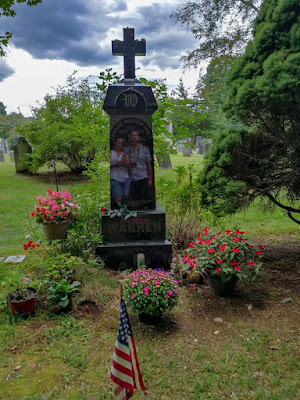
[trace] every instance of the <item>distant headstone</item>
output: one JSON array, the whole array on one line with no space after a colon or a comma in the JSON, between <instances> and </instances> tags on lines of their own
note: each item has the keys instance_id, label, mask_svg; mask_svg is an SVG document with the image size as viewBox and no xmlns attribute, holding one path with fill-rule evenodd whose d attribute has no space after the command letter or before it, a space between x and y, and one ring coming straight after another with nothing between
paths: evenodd
<instances>
[{"instance_id":1,"label":"distant headstone","mask_svg":"<svg viewBox=\"0 0 300 400\"><path fill-rule=\"evenodd\" d=\"M17 173L24 172L28 172L28 168L22 164L22 159L26 153L27 154L32 153L32 148L25 137L21 136L17 136L19 137L14 137L14 148L15 164L16 171Z\"/></svg>"},{"instance_id":2,"label":"distant headstone","mask_svg":"<svg viewBox=\"0 0 300 400\"><path fill-rule=\"evenodd\" d=\"M0 148L0 162L5 162L5 156L4 149L2 148Z\"/></svg>"},{"instance_id":3,"label":"distant headstone","mask_svg":"<svg viewBox=\"0 0 300 400\"><path fill-rule=\"evenodd\" d=\"M10 150L9 154L10 158L10 161L13 162L15 161L14 152L13 150Z\"/></svg>"},{"instance_id":4,"label":"distant headstone","mask_svg":"<svg viewBox=\"0 0 300 400\"><path fill-rule=\"evenodd\" d=\"M198 147L198 145L202 139L202 136L197 136L196 138L196 142L195 145L197 149Z\"/></svg>"},{"instance_id":5,"label":"distant headstone","mask_svg":"<svg viewBox=\"0 0 300 400\"><path fill-rule=\"evenodd\" d=\"M198 142L198 148L197 146L198 150L198 154L203 155L204 153L204 147L205 143L204 140L200 140L202 141Z\"/></svg>"},{"instance_id":6,"label":"distant headstone","mask_svg":"<svg viewBox=\"0 0 300 400\"><path fill-rule=\"evenodd\" d=\"M213 142L209 141L208 142L204 144L203 149L204 149L203 154L204 158L206 156L209 151L210 148L212 143Z\"/></svg>"},{"instance_id":7,"label":"distant headstone","mask_svg":"<svg viewBox=\"0 0 300 400\"><path fill-rule=\"evenodd\" d=\"M185 146L187 147L183 147L182 152L183 157L191 157L192 153L192 148L189 146Z\"/></svg>"},{"instance_id":8,"label":"distant headstone","mask_svg":"<svg viewBox=\"0 0 300 400\"><path fill-rule=\"evenodd\" d=\"M2 146L4 150L4 151L7 155L9 152L9 143L7 139L4 139L3 142L3 146Z\"/></svg>"},{"instance_id":9,"label":"distant headstone","mask_svg":"<svg viewBox=\"0 0 300 400\"><path fill-rule=\"evenodd\" d=\"M172 165L171 160L169 155L165 156L157 156L157 161L160 169L172 169Z\"/></svg>"}]
</instances>

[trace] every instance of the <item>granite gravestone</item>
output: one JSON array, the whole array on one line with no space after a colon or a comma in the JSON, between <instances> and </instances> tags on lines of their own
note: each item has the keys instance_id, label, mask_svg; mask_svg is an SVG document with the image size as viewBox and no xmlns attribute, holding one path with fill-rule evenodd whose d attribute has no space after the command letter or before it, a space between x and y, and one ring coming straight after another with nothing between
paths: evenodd
<instances>
[{"instance_id":1,"label":"granite gravestone","mask_svg":"<svg viewBox=\"0 0 300 400\"><path fill-rule=\"evenodd\" d=\"M184 146L182 149L182 153L183 157L191 157L192 153L192 149L191 146Z\"/></svg>"},{"instance_id":2,"label":"granite gravestone","mask_svg":"<svg viewBox=\"0 0 300 400\"><path fill-rule=\"evenodd\" d=\"M5 162L5 156L4 149L2 148L0 148L0 162Z\"/></svg>"},{"instance_id":3,"label":"granite gravestone","mask_svg":"<svg viewBox=\"0 0 300 400\"><path fill-rule=\"evenodd\" d=\"M104 102L103 109L110 115L110 139L111 157L110 161L111 203L111 209L121 208L121 216L112 216L112 211L102 215L102 232L103 244L98 247L97 253L104 261L107 267L114 269L124 269L137 267L137 254L143 253L147 267L160 268L169 268L172 255L172 244L166 240L165 215L164 210L156 203L155 196L153 153L152 115L157 109L157 104L151 87L143 84L135 78L135 55L146 55L146 40L134 40L134 28L124 28L124 41L116 40L112 42L112 49L113 55L124 56L124 79L117 84L109 86ZM130 210L136 211L136 217L130 216L124 209L124 205Z\"/></svg>"},{"instance_id":4,"label":"granite gravestone","mask_svg":"<svg viewBox=\"0 0 300 400\"><path fill-rule=\"evenodd\" d=\"M32 148L25 137L21 136L15 136L13 140L14 146L15 167L17 173L24 172L29 172L28 167L22 162L22 158L23 158L25 154L29 154L32 153Z\"/></svg>"}]
</instances>

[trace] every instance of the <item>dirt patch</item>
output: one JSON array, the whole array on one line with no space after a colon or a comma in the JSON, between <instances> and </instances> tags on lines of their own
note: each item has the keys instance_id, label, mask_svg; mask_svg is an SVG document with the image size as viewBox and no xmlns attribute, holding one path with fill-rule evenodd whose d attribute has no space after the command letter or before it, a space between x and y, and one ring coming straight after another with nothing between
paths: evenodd
<instances>
[{"instance_id":1,"label":"dirt patch","mask_svg":"<svg viewBox=\"0 0 300 400\"><path fill-rule=\"evenodd\" d=\"M57 176L58 186L62 185L67 184L87 182L90 179L80 173L75 173L71 171L59 171L61 172L57 172ZM53 171L45 172L44 172L32 174L27 174L23 173L22 175L26 180L26 178L30 180L36 180L40 182L47 183L53 185L55 185L55 177Z\"/></svg>"},{"instance_id":2,"label":"dirt patch","mask_svg":"<svg viewBox=\"0 0 300 400\"><path fill-rule=\"evenodd\" d=\"M89 300L83 300L78 303L76 309L76 313L75 317L80 319L83 318L90 318L94 320L98 319L103 315L104 307L99 306L96 302Z\"/></svg>"}]
</instances>

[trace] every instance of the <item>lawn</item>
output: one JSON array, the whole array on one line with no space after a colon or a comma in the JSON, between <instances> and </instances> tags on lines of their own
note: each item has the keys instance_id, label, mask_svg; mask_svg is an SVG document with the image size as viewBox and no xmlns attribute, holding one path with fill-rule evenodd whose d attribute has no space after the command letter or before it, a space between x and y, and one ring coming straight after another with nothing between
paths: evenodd
<instances>
[{"instance_id":1,"label":"lawn","mask_svg":"<svg viewBox=\"0 0 300 400\"><path fill-rule=\"evenodd\" d=\"M295 400L300 397L299 381L300 361L299 331L300 317L299 303L300 275L299 228L279 211L266 213L255 206L219 222L227 227L236 224L250 232L254 240L265 247L264 264L264 275L251 285L239 283L234 296L229 298L216 298L206 285L182 286L178 307L168 314L160 326L153 327L142 324L135 315L130 314L138 355L149 400L218 400L222 399L255 400ZM42 296L38 299L38 306L35 315L26 319L20 317L12 318L5 304L0 309L0 399L11 400L108 400L113 399L109 374L117 331L119 314L119 287L120 273L104 270L86 262L78 273L83 284L75 298L73 311L67 314L49 313L47 300ZM38 194L44 193L46 188L55 189L53 176L32 177L25 175L15 175L12 162L0 163L0 257L15 254L25 254L22 247L28 233L42 238L40 229L36 232L29 215ZM32 271L35 265L42 265L46 250L39 248L28 254L23 264L0 263L0 282L14 270ZM195 163L203 158L195 155L186 159L178 155L172 157L173 166ZM60 189L66 189L79 184L78 180L63 179ZM176 177L175 171L156 171L156 176ZM137 392L134 398L143 399L143 395ZM3 284L0 289L0 294L6 293Z\"/></svg>"}]
</instances>

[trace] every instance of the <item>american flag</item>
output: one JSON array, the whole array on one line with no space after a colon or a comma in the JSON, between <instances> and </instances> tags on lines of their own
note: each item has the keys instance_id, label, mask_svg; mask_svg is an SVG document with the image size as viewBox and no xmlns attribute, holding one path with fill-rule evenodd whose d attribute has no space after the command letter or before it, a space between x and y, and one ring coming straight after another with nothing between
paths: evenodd
<instances>
[{"instance_id":1,"label":"american flag","mask_svg":"<svg viewBox=\"0 0 300 400\"><path fill-rule=\"evenodd\" d=\"M140 370L132 331L124 300L121 298L119 324L112 365L111 372L111 378L114 383L114 393L116 396L116 400L126 400L132 397L135 389L146 390L144 386Z\"/></svg>"}]
</instances>

